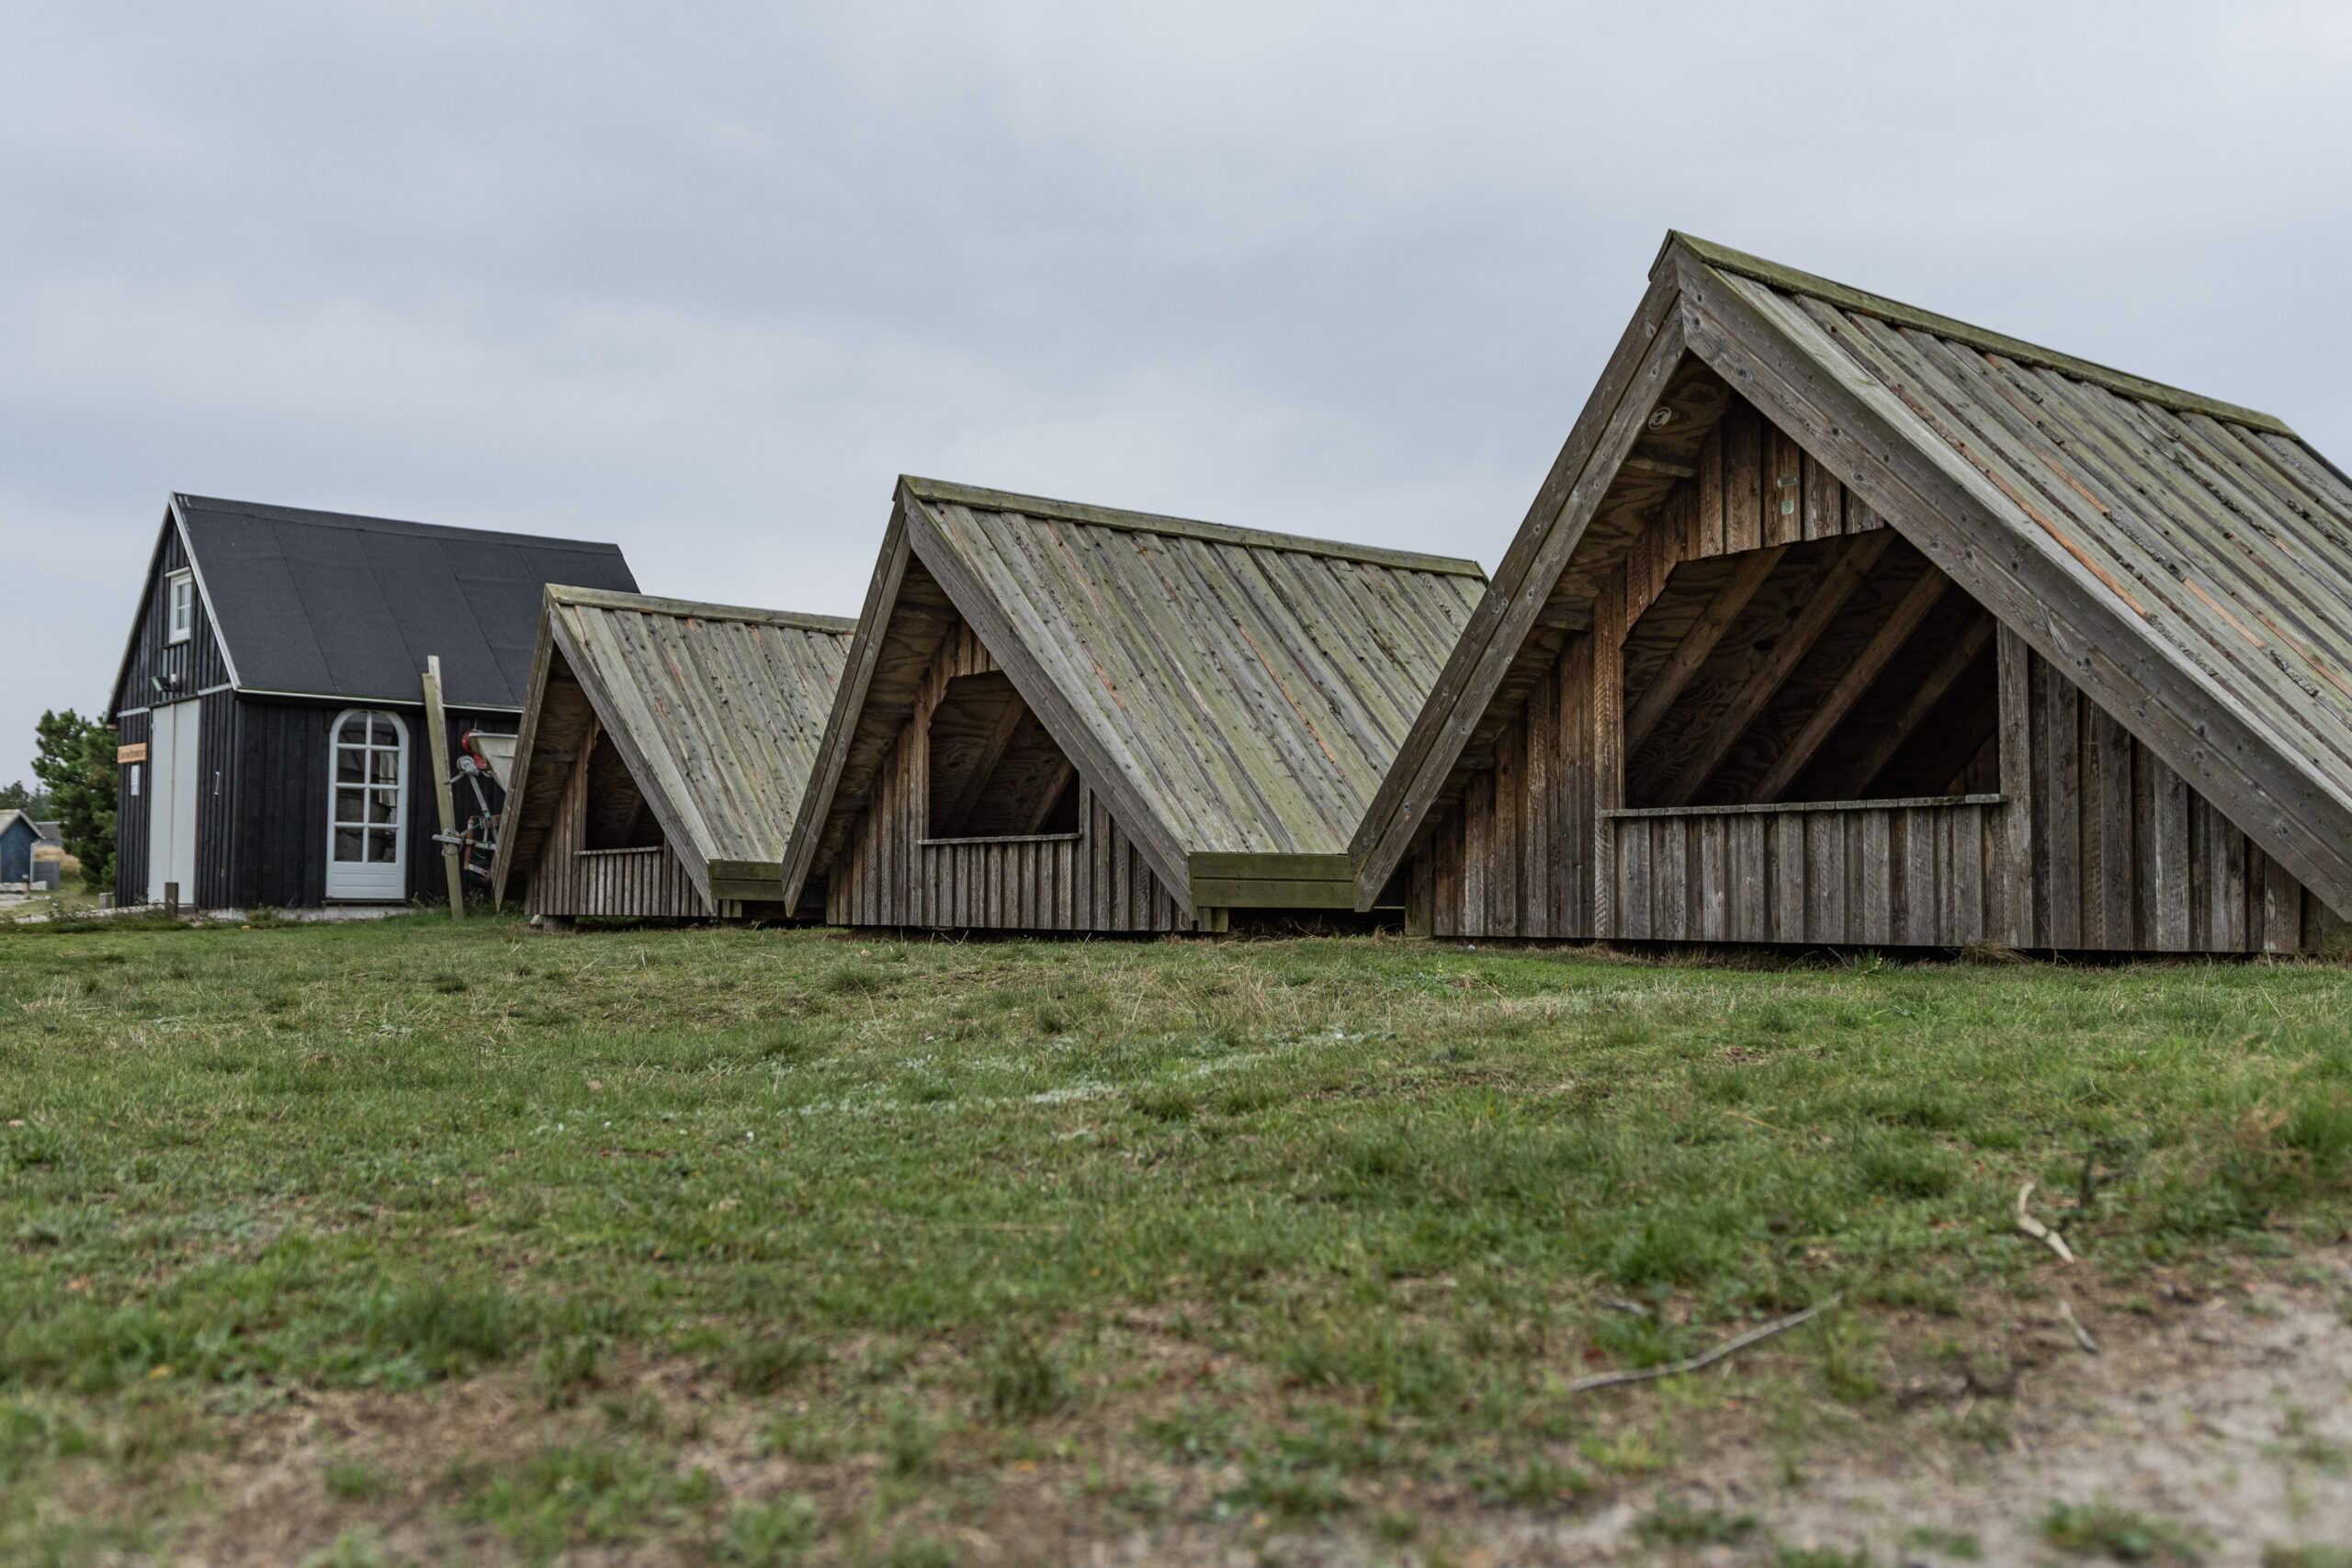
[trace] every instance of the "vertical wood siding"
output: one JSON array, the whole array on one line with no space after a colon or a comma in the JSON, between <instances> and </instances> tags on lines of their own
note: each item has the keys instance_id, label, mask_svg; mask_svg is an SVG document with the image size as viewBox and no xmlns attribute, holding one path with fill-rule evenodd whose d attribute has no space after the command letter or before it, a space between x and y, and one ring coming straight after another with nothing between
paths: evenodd
<instances>
[{"instance_id":1,"label":"vertical wood siding","mask_svg":"<svg viewBox=\"0 0 2352 1568\"><path fill-rule=\"evenodd\" d=\"M931 715L954 677L991 672L1001 668L968 627L960 624L949 633L918 692L910 716L875 775L869 797L828 878L825 916L831 924L1063 931L1158 931L1192 929L1193 919L1160 886L1140 854L1089 787L1081 785L1081 831L1076 836L925 845L929 771L927 739Z\"/></svg>"},{"instance_id":2,"label":"vertical wood siding","mask_svg":"<svg viewBox=\"0 0 2352 1568\"><path fill-rule=\"evenodd\" d=\"M582 746L559 802L547 839L533 866L525 906L529 913L570 917L707 918L714 912L668 844L623 849L586 850L589 763L595 747Z\"/></svg>"},{"instance_id":3,"label":"vertical wood siding","mask_svg":"<svg viewBox=\"0 0 2352 1568\"><path fill-rule=\"evenodd\" d=\"M170 574L189 566L176 526L165 525L156 576L136 614L117 716L117 744L131 744L151 739L148 708L155 702L187 700L228 684L226 660L200 594L195 600L191 637L178 644L168 643L167 592ZM226 692L203 696L198 741L199 792L196 887L182 890L189 903L213 908L231 902L229 862L222 820L234 768ZM147 763L118 768L118 844L116 890L118 903L143 901L148 892L148 806L154 780ZM130 804L129 775L132 766L141 769L141 793L135 809ZM213 795L213 773L221 773L222 795ZM173 682L168 691L159 692L153 683L159 676Z\"/></svg>"},{"instance_id":4,"label":"vertical wood siding","mask_svg":"<svg viewBox=\"0 0 2352 1568\"><path fill-rule=\"evenodd\" d=\"M2319 946L2327 911L2291 874L2253 845L2245 833L2051 664L2008 637L2024 663L2029 746L2026 863L2017 868L2026 909L2009 940L2022 946L2145 952L2290 952Z\"/></svg>"},{"instance_id":5,"label":"vertical wood siding","mask_svg":"<svg viewBox=\"0 0 2352 1568\"><path fill-rule=\"evenodd\" d=\"M165 526L155 581L137 612L119 701L124 710L142 709L156 700L185 700L229 682L227 663L200 593L196 597L191 637L178 644L168 644L167 587L170 574L189 566L176 526ZM158 675L175 682L168 694L157 693L153 682Z\"/></svg>"},{"instance_id":6,"label":"vertical wood siding","mask_svg":"<svg viewBox=\"0 0 2352 1568\"><path fill-rule=\"evenodd\" d=\"M236 706L237 792L234 815L236 889L232 901L244 906L300 907L322 903L328 851L331 766L328 734L337 709L312 704L261 702L242 699Z\"/></svg>"},{"instance_id":7,"label":"vertical wood siding","mask_svg":"<svg viewBox=\"0 0 2352 1568\"><path fill-rule=\"evenodd\" d=\"M216 908L235 905L234 860L236 851L235 813L239 772L236 740L237 702L233 693L224 690L205 694L198 705L198 765L196 823L196 900L202 908Z\"/></svg>"},{"instance_id":8,"label":"vertical wood siding","mask_svg":"<svg viewBox=\"0 0 2352 1568\"><path fill-rule=\"evenodd\" d=\"M340 713L363 703L259 699L225 694L207 700L204 722L208 757L226 754L220 806L215 816L209 794L199 801L199 863L217 856L221 876L218 903L241 907L312 907L323 902L328 854L333 723ZM439 825L428 733L422 709L391 704L410 736L404 897L434 903L447 900L447 884L439 847L431 840ZM469 729L512 730L513 716L451 710L446 716L450 755L458 755L458 738ZM460 823L476 809L470 792L459 787L455 796ZM211 703L223 704L217 752ZM501 793L484 781L493 811L502 806ZM210 790L212 764L208 760L205 788Z\"/></svg>"},{"instance_id":9,"label":"vertical wood siding","mask_svg":"<svg viewBox=\"0 0 2352 1568\"><path fill-rule=\"evenodd\" d=\"M153 732L147 707L160 697L199 698L196 886L184 892L198 907L304 907L322 902L328 850L329 730L337 713L366 702L257 699L230 691L228 664L200 595L196 599L193 633L185 643L166 644L168 575L188 565L176 528L166 528L155 582L137 615L116 731L119 745L148 741ZM400 714L410 735L406 897L432 900L446 898L446 878L432 834L439 829L429 745L421 704L385 704ZM118 768L117 899L130 904L147 897L153 773L144 763ZM450 710L447 716L450 754L457 755L458 736L470 728L512 732L514 716ZM130 772L141 768L141 793L134 807L130 792ZM474 809L469 791L458 801L460 821ZM168 694L159 694L152 682L160 674L175 682ZM493 810L502 805L498 791L486 783Z\"/></svg>"},{"instance_id":10,"label":"vertical wood siding","mask_svg":"<svg viewBox=\"0 0 2352 1568\"><path fill-rule=\"evenodd\" d=\"M1409 861L1413 928L1439 936L1952 946L1985 938L2024 947L2118 951L2247 953L2315 947L2330 914L2184 780L2011 632L2000 640L2002 803L1623 816L1623 639L1681 562L1886 525L1828 471L1737 402L1702 447L1695 481L1675 487L1659 515L1602 581L1590 631L1574 636L1496 739L1491 764L1474 773Z\"/></svg>"},{"instance_id":11,"label":"vertical wood siding","mask_svg":"<svg viewBox=\"0 0 2352 1568\"><path fill-rule=\"evenodd\" d=\"M117 904L130 905L144 899L149 884L148 803L153 773L146 763L118 764L118 836L115 890ZM118 746L149 742L152 729L150 716L143 711L119 716L117 730ZM130 780L135 770L141 776L141 794L133 799Z\"/></svg>"},{"instance_id":12,"label":"vertical wood siding","mask_svg":"<svg viewBox=\"0 0 2352 1568\"><path fill-rule=\"evenodd\" d=\"M1956 946L1984 938L1997 928L1989 902L1998 807L1967 805L1799 810L1771 807L1615 818L1610 825L1615 857L1617 935L1629 940L1895 946Z\"/></svg>"}]
</instances>

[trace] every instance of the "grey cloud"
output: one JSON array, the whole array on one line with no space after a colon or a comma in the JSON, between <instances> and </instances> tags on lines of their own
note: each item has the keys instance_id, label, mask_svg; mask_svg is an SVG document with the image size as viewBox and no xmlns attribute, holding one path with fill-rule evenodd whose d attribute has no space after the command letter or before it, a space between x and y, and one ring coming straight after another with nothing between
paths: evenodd
<instances>
[{"instance_id":1,"label":"grey cloud","mask_svg":"<svg viewBox=\"0 0 2352 1568\"><path fill-rule=\"evenodd\" d=\"M18 7L0 62L0 537L47 585L0 612L0 779L16 775L41 706L101 704L164 495L173 489L619 540L650 591L854 612L895 473L903 470L1277 527L1498 557L1673 225L2279 414L2352 461L2352 403L2335 372L2352 319L2334 282L2347 256L2345 97L2352 30L2336 7L1993 5L1946 16L1886 6L718 6Z\"/></svg>"}]
</instances>

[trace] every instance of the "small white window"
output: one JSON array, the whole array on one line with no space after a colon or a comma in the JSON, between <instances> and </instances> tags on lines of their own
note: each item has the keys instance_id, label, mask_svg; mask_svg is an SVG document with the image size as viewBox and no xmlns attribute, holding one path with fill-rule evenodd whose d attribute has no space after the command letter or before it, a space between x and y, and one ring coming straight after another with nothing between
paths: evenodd
<instances>
[{"instance_id":1,"label":"small white window","mask_svg":"<svg viewBox=\"0 0 2352 1568\"><path fill-rule=\"evenodd\" d=\"M134 763L129 770L130 795L134 798L141 796L141 768Z\"/></svg>"},{"instance_id":2,"label":"small white window","mask_svg":"<svg viewBox=\"0 0 2352 1568\"><path fill-rule=\"evenodd\" d=\"M192 635L194 597L192 573L187 570L171 573L167 580L167 643L174 644L188 640Z\"/></svg>"}]
</instances>

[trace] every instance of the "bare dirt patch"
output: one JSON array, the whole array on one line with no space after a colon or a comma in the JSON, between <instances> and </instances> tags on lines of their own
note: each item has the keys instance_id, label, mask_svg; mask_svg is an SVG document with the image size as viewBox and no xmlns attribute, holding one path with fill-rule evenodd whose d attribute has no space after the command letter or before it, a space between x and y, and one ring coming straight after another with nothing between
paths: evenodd
<instances>
[{"instance_id":1,"label":"bare dirt patch","mask_svg":"<svg viewBox=\"0 0 2352 1568\"><path fill-rule=\"evenodd\" d=\"M671 1357L613 1366L574 1406L552 1410L530 1376L510 1371L408 1393L288 1392L277 1405L226 1420L227 1444L182 1455L149 1483L209 1504L176 1539L173 1560L190 1568L329 1561L339 1541L351 1562L676 1564L753 1559L729 1550L732 1514L806 1497L817 1527L800 1559L814 1563L876 1561L917 1540L967 1563L1453 1563L1470 1568L1673 1560L1731 1563L2041 1562L2070 1558L2046 1528L2055 1506L2089 1532L2082 1559L2276 1564L2290 1549L2352 1542L2352 1330L2345 1319L2352 1249L2337 1246L2217 1285L2146 1277L2103 1290L2086 1269L2056 1276L2062 1295L1974 1304L1965 1319L1886 1311L1854 1317L1847 1354L1879 1392L1841 1402L1821 1378L1826 1347L1794 1335L1700 1375L1593 1397L1561 1463L1582 1465L1578 1492L1527 1505L1469 1485L1375 1469L1336 1480L1321 1517L1302 1520L1248 1495L1241 1465L1173 1462L1137 1438L1143 1423L1218 1372L1215 1359L1172 1340L1150 1354L1159 1325L1141 1314L1117 1328L1125 1367L1163 1363L1159 1379L1102 1393L1068 1417L1001 1431L945 1403L922 1412L929 1452L794 1450L786 1433L826 1416L803 1392L745 1399L700 1364ZM556 1452L626 1450L641 1438L648 1465L673 1478L707 1472L707 1492L658 1496L546 1559L513 1517L484 1515L485 1487Z\"/></svg>"}]
</instances>

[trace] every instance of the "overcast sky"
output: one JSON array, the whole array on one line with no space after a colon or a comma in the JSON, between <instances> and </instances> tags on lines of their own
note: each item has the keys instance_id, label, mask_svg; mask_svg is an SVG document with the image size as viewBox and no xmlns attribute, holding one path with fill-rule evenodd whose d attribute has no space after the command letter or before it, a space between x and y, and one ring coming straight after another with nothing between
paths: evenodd
<instances>
[{"instance_id":1,"label":"overcast sky","mask_svg":"<svg viewBox=\"0 0 2352 1568\"><path fill-rule=\"evenodd\" d=\"M2352 11L2339 5L67 5L11 0L0 23L0 782L24 773L42 707L103 708L169 491L618 541L649 592L854 615L899 472L1497 560L1627 316L1668 226L2282 416L2340 462L2351 461Z\"/></svg>"}]
</instances>

